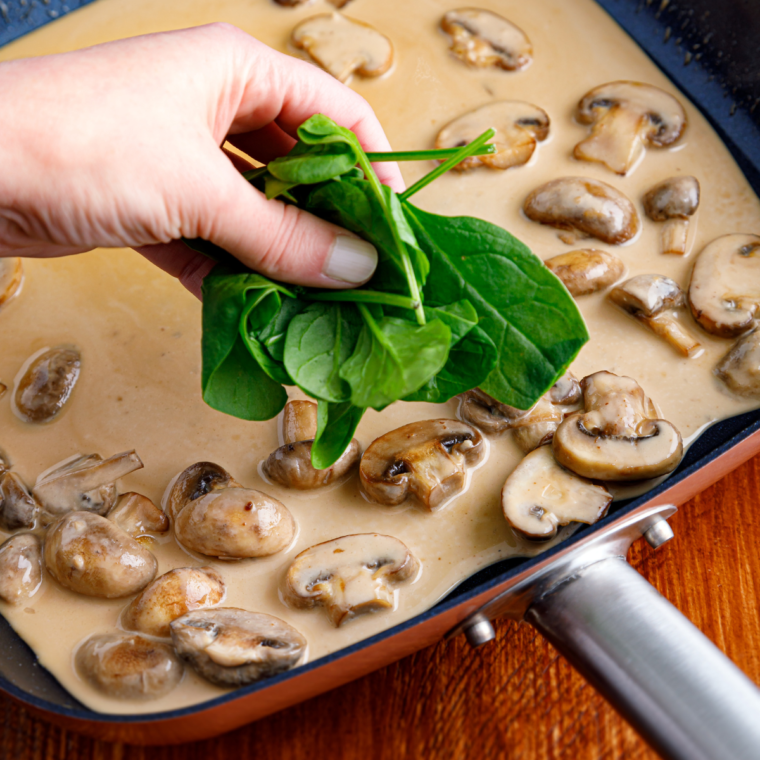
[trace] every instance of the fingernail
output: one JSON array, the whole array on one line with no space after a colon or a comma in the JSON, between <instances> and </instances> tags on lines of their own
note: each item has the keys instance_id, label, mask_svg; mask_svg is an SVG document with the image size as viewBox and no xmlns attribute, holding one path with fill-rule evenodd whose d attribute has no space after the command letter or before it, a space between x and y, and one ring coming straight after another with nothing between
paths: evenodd
<instances>
[{"instance_id":1,"label":"fingernail","mask_svg":"<svg viewBox=\"0 0 760 760\"><path fill-rule=\"evenodd\" d=\"M378 258L376 249L372 244L362 239L339 235L335 239L327 261L323 269L323 274L331 279L353 284L364 283L376 269Z\"/></svg>"}]
</instances>

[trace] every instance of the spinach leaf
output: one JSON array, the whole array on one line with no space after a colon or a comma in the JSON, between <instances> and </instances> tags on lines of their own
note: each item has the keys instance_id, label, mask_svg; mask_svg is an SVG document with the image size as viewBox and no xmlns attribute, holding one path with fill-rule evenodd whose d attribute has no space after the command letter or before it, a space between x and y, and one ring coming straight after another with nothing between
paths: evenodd
<instances>
[{"instance_id":1,"label":"spinach leaf","mask_svg":"<svg viewBox=\"0 0 760 760\"><path fill-rule=\"evenodd\" d=\"M312 446L311 459L312 465L317 469L324 469L335 463L340 457L348 446L362 417L365 410L354 406L349 402L335 403L319 400L318 405L318 427L314 442Z\"/></svg>"},{"instance_id":2,"label":"spinach leaf","mask_svg":"<svg viewBox=\"0 0 760 760\"><path fill-rule=\"evenodd\" d=\"M347 143L333 143L310 145L301 142L297 144L288 155L274 159L267 166L271 175L277 179L292 186L303 184L315 184L326 181L350 171L355 167L358 157L354 147Z\"/></svg>"},{"instance_id":3,"label":"spinach leaf","mask_svg":"<svg viewBox=\"0 0 760 760\"><path fill-rule=\"evenodd\" d=\"M279 362L284 362L284 356L286 333L292 319L306 307L306 301L296 298L285 298L280 309L277 314L260 332L259 339L273 359Z\"/></svg>"},{"instance_id":4,"label":"spinach leaf","mask_svg":"<svg viewBox=\"0 0 760 760\"><path fill-rule=\"evenodd\" d=\"M271 288L260 288L255 290L248 297L246 305L241 315L239 330L245 344L249 351L269 377L280 384L293 385L293 381L281 362L273 358L260 341L259 337L262 330L275 320L282 309L282 303L279 293Z\"/></svg>"},{"instance_id":5,"label":"spinach leaf","mask_svg":"<svg viewBox=\"0 0 760 760\"><path fill-rule=\"evenodd\" d=\"M336 403L347 401L351 394L349 385L339 376L339 370L353 352L363 323L354 305L347 303L315 303L293 318L287 332L284 356L284 365L296 383L307 393L315 398Z\"/></svg>"},{"instance_id":6,"label":"spinach leaf","mask_svg":"<svg viewBox=\"0 0 760 760\"><path fill-rule=\"evenodd\" d=\"M378 319L365 304L359 304L358 308L365 322L352 355L342 366L339 374L351 387L351 404L360 407L369 407L380 410L389 404L416 391L443 367L448 357L451 335L449 327L440 320L435 320L421 326L402 319L384 316Z\"/></svg>"},{"instance_id":7,"label":"spinach leaf","mask_svg":"<svg viewBox=\"0 0 760 760\"><path fill-rule=\"evenodd\" d=\"M527 247L503 229L487 222L469 217L445 217L425 212L406 201L404 210L420 245L431 261L431 274L425 286L426 303L432 306L446 304L465 298L471 302L481 319L479 325L493 341L499 356L498 362L480 387L499 401L526 410L562 375L589 336L576 304L559 281Z\"/></svg>"}]
</instances>

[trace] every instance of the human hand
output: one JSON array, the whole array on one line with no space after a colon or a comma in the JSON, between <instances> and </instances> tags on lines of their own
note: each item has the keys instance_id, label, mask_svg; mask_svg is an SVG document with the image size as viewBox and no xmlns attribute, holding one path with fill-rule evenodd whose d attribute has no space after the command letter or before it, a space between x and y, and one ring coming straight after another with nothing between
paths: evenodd
<instances>
[{"instance_id":1,"label":"human hand","mask_svg":"<svg viewBox=\"0 0 760 760\"><path fill-rule=\"evenodd\" d=\"M251 157L264 163L291 150L298 125L318 111L354 131L367 151L389 150L388 142L369 104L360 96L311 64L279 53L232 26L214 25L117 41L72 53L0 63L0 256L56 257L103 247L132 247L176 277L195 295L214 262L186 248L177 238L204 238L228 250L248 266L277 280L322 287L352 287L369 279L378 257L372 245L339 228L280 201L268 201L238 173L252 165L219 149L225 139ZM397 190L404 188L397 165L384 163L375 167L381 180Z\"/></svg>"}]
</instances>

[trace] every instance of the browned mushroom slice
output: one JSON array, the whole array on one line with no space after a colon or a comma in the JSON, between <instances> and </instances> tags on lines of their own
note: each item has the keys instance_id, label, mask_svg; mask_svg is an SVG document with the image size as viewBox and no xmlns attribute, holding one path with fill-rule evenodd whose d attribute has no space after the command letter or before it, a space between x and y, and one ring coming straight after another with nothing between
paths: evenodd
<instances>
[{"instance_id":1,"label":"browned mushroom slice","mask_svg":"<svg viewBox=\"0 0 760 760\"><path fill-rule=\"evenodd\" d=\"M227 591L221 575L211 567L184 567L171 570L158 578L149 585L124 609L121 619L122 625L125 629L158 637L170 637L170 622L190 611L213 606L222 602Z\"/></svg>"},{"instance_id":2,"label":"browned mushroom slice","mask_svg":"<svg viewBox=\"0 0 760 760\"><path fill-rule=\"evenodd\" d=\"M581 383L586 411L571 414L559 426L553 438L553 453L561 465L584 477L612 481L626 481L650 478L669 473L677 467L683 455L682 439L677 429L669 422L658 418L655 406L634 379L604 371L583 378Z\"/></svg>"},{"instance_id":3,"label":"browned mushroom slice","mask_svg":"<svg viewBox=\"0 0 760 760\"><path fill-rule=\"evenodd\" d=\"M106 460L97 454L80 456L46 473L34 486L33 493L44 509L50 514L56 516L75 510L84 510L104 515L114 506L117 496L115 481L144 466L137 453L133 450L115 455Z\"/></svg>"},{"instance_id":4,"label":"browned mushroom slice","mask_svg":"<svg viewBox=\"0 0 760 760\"><path fill-rule=\"evenodd\" d=\"M477 67L496 67L508 70L521 70L527 68L532 62L532 45L526 34L518 27L498 14L480 8L461 8L446 12L441 21L441 28L452 38L451 49L453 54L467 64Z\"/></svg>"},{"instance_id":5,"label":"browned mushroom slice","mask_svg":"<svg viewBox=\"0 0 760 760\"><path fill-rule=\"evenodd\" d=\"M0 259L0 309L16 295L19 291L23 282L23 266L20 258L14 257L5 257Z\"/></svg>"},{"instance_id":6,"label":"browned mushroom slice","mask_svg":"<svg viewBox=\"0 0 760 760\"><path fill-rule=\"evenodd\" d=\"M31 533L22 533L14 536L5 541L0 547L0 599L10 604L18 604L31 598L38 590L42 582L42 565L41 544L39 538Z\"/></svg>"},{"instance_id":7,"label":"browned mushroom slice","mask_svg":"<svg viewBox=\"0 0 760 760\"><path fill-rule=\"evenodd\" d=\"M147 639L139 635L119 633L93 635L78 648L74 659L76 670L84 680L107 696L122 699L154 699L166 695L178 685L184 673L183 665L169 645Z\"/></svg>"},{"instance_id":8,"label":"browned mushroom slice","mask_svg":"<svg viewBox=\"0 0 760 760\"><path fill-rule=\"evenodd\" d=\"M579 102L576 115L580 123L594 125L590 135L575 146L574 155L578 159L602 163L614 172L624 175L633 168L647 147L665 147L674 144L682 135L687 125L687 118L683 108L675 97L654 86L630 81L615 81L592 89Z\"/></svg>"},{"instance_id":9,"label":"browned mushroom slice","mask_svg":"<svg viewBox=\"0 0 760 760\"><path fill-rule=\"evenodd\" d=\"M9 470L0 470L0 528L7 531L13 531L23 528L30 528L34 527L39 507L36 501L29 492L19 476Z\"/></svg>"},{"instance_id":10,"label":"browned mushroom slice","mask_svg":"<svg viewBox=\"0 0 760 760\"><path fill-rule=\"evenodd\" d=\"M291 40L295 47L305 50L312 59L341 82L347 82L354 73L364 77L377 77L388 71L393 63L393 47L389 39L368 24L345 17L338 13L328 13L314 16L303 21L292 31Z\"/></svg>"},{"instance_id":11,"label":"browned mushroom slice","mask_svg":"<svg viewBox=\"0 0 760 760\"><path fill-rule=\"evenodd\" d=\"M63 586L82 595L110 598L115 598L132 595L143 589L155 576L157 565L155 557L134 539L109 520L91 512L77 511L66 514L50 526L45 537L44 555L47 571Z\"/></svg>"},{"instance_id":12,"label":"browned mushroom slice","mask_svg":"<svg viewBox=\"0 0 760 760\"><path fill-rule=\"evenodd\" d=\"M70 397L79 376L81 364L81 358L78 349L63 347L55 347L44 352L33 360L16 387L14 399L16 408L24 420L34 423L48 423L59 414Z\"/></svg>"},{"instance_id":13,"label":"browned mushroom slice","mask_svg":"<svg viewBox=\"0 0 760 760\"><path fill-rule=\"evenodd\" d=\"M427 509L433 509L462 490L465 486L467 470L480 462L485 455L486 449L482 436L475 428L457 420L441 419L411 423L381 436L368 447L361 459L360 476L363 489L370 499L385 505L401 504L408 496L415 496Z\"/></svg>"},{"instance_id":14,"label":"browned mushroom slice","mask_svg":"<svg viewBox=\"0 0 760 760\"><path fill-rule=\"evenodd\" d=\"M357 440L353 439L341 457L331 466L321 470L313 467L311 462L312 440L285 444L273 452L263 463L264 474L272 481L287 488L302 490L311 490L327 486L338 482L344 478L359 464L361 449Z\"/></svg>"},{"instance_id":15,"label":"browned mushroom slice","mask_svg":"<svg viewBox=\"0 0 760 760\"><path fill-rule=\"evenodd\" d=\"M702 347L698 340L684 327L682 319L686 316L684 295L677 283L671 279L661 275L652 274L633 277L615 288L609 294L609 299L665 340L685 357L694 357L702 352Z\"/></svg>"},{"instance_id":16,"label":"browned mushroom slice","mask_svg":"<svg viewBox=\"0 0 760 760\"><path fill-rule=\"evenodd\" d=\"M715 373L727 386L731 390L741 396L754 397L760 397L760 330L756 329L740 338L716 367Z\"/></svg>"},{"instance_id":17,"label":"browned mushroom slice","mask_svg":"<svg viewBox=\"0 0 760 760\"><path fill-rule=\"evenodd\" d=\"M174 479L165 506L170 519L175 520L180 511L191 502L209 493L229 487L238 488L243 488L223 467L214 463L206 462L198 462L187 468Z\"/></svg>"},{"instance_id":18,"label":"browned mushroom slice","mask_svg":"<svg viewBox=\"0 0 760 760\"><path fill-rule=\"evenodd\" d=\"M360 614L394 607L394 590L397 586L414 578L420 564L404 543L394 537L378 534L357 534L345 536L313 546L297 555L287 572L283 597L294 607L305 608L324 606L331 621L336 627Z\"/></svg>"},{"instance_id":19,"label":"browned mushroom slice","mask_svg":"<svg viewBox=\"0 0 760 760\"><path fill-rule=\"evenodd\" d=\"M256 613L236 608L217 608L190 612L171 622L171 634L176 650L199 674L211 682L223 686L239 686L256 682L293 668L306 653L307 640L294 628L278 618L262 613Z\"/></svg>"},{"instance_id":20,"label":"browned mushroom slice","mask_svg":"<svg viewBox=\"0 0 760 760\"><path fill-rule=\"evenodd\" d=\"M462 403L460 409L460 413L464 421L475 426L486 433L491 434L499 434L514 428L516 420L528 414L528 410L520 410L497 401L479 388L475 388L461 395Z\"/></svg>"},{"instance_id":21,"label":"browned mushroom slice","mask_svg":"<svg viewBox=\"0 0 760 760\"><path fill-rule=\"evenodd\" d=\"M614 284L622 277L625 271L625 264L615 255L605 251L594 249L580 249L557 255L545 260L545 264L563 283L571 294L576 297L590 294Z\"/></svg>"},{"instance_id":22,"label":"browned mushroom slice","mask_svg":"<svg viewBox=\"0 0 760 760\"><path fill-rule=\"evenodd\" d=\"M524 201L524 211L531 220L564 230L560 237L565 243L572 244L581 236L594 237L608 244L621 244L633 238L639 230L639 217L631 201L622 193L606 183L583 177L563 177L546 183L533 190Z\"/></svg>"},{"instance_id":23,"label":"browned mushroom slice","mask_svg":"<svg viewBox=\"0 0 760 760\"><path fill-rule=\"evenodd\" d=\"M695 262L688 291L688 298L692 313L697 322L708 332L721 337L737 337L753 328L760 305L760 236L749 234L729 234L715 239L702 250Z\"/></svg>"},{"instance_id":24,"label":"browned mushroom slice","mask_svg":"<svg viewBox=\"0 0 760 760\"><path fill-rule=\"evenodd\" d=\"M318 404L312 401L302 400L289 400L283 410L282 427L284 444L315 439L317 430L317 418Z\"/></svg>"},{"instance_id":25,"label":"browned mushroom slice","mask_svg":"<svg viewBox=\"0 0 760 760\"><path fill-rule=\"evenodd\" d=\"M130 492L120 496L117 504L107 515L108 519L112 521L132 537L137 539L159 533L164 533L169 530L170 524L166 515L148 498L138 493Z\"/></svg>"},{"instance_id":26,"label":"browned mushroom slice","mask_svg":"<svg viewBox=\"0 0 760 760\"><path fill-rule=\"evenodd\" d=\"M679 176L666 179L652 187L644 196L643 201L646 214L651 220L665 222L661 235L661 249L664 254L684 254L686 249L689 219L697 210L700 197L700 188L698 180L692 176Z\"/></svg>"},{"instance_id":27,"label":"browned mushroom slice","mask_svg":"<svg viewBox=\"0 0 760 760\"><path fill-rule=\"evenodd\" d=\"M505 482L501 494L503 514L512 528L532 540L544 540L552 538L556 535L558 527L574 522L592 524L604 516L612 500L612 496L607 489L560 466L556 461L550 446L541 446L530 453L521 461Z\"/></svg>"},{"instance_id":28,"label":"browned mushroom slice","mask_svg":"<svg viewBox=\"0 0 760 760\"><path fill-rule=\"evenodd\" d=\"M545 140L549 133L550 119L544 110L536 106L522 101L501 101L491 103L469 112L450 122L438 133L435 148L451 148L465 146L491 127L496 133L491 143L497 151L490 155L468 157L454 168L461 171L483 165L502 170L527 163L533 154L538 142Z\"/></svg>"}]
</instances>

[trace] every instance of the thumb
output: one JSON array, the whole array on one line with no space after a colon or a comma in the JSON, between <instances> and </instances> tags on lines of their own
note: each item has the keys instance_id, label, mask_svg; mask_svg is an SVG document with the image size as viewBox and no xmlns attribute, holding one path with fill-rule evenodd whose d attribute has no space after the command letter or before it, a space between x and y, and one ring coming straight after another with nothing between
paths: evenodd
<instances>
[{"instance_id":1,"label":"thumb","mask_svg":"<svg viewBox=\"0 0 760 760\"><path fill-rule=\"evenodd\" d=\"M377 265L377 251L372 244L335 225L320 219L294 206L275 200L268 200L230 166L224 177L227 188L218 196L221 200L212 211L215 217L204 224L202 219L199 227L209 230L207 239L231 253L247 266L271 278L300 285L330 288L345 288L360 285L371 277Z\"/></svg>"}]
</instances>

